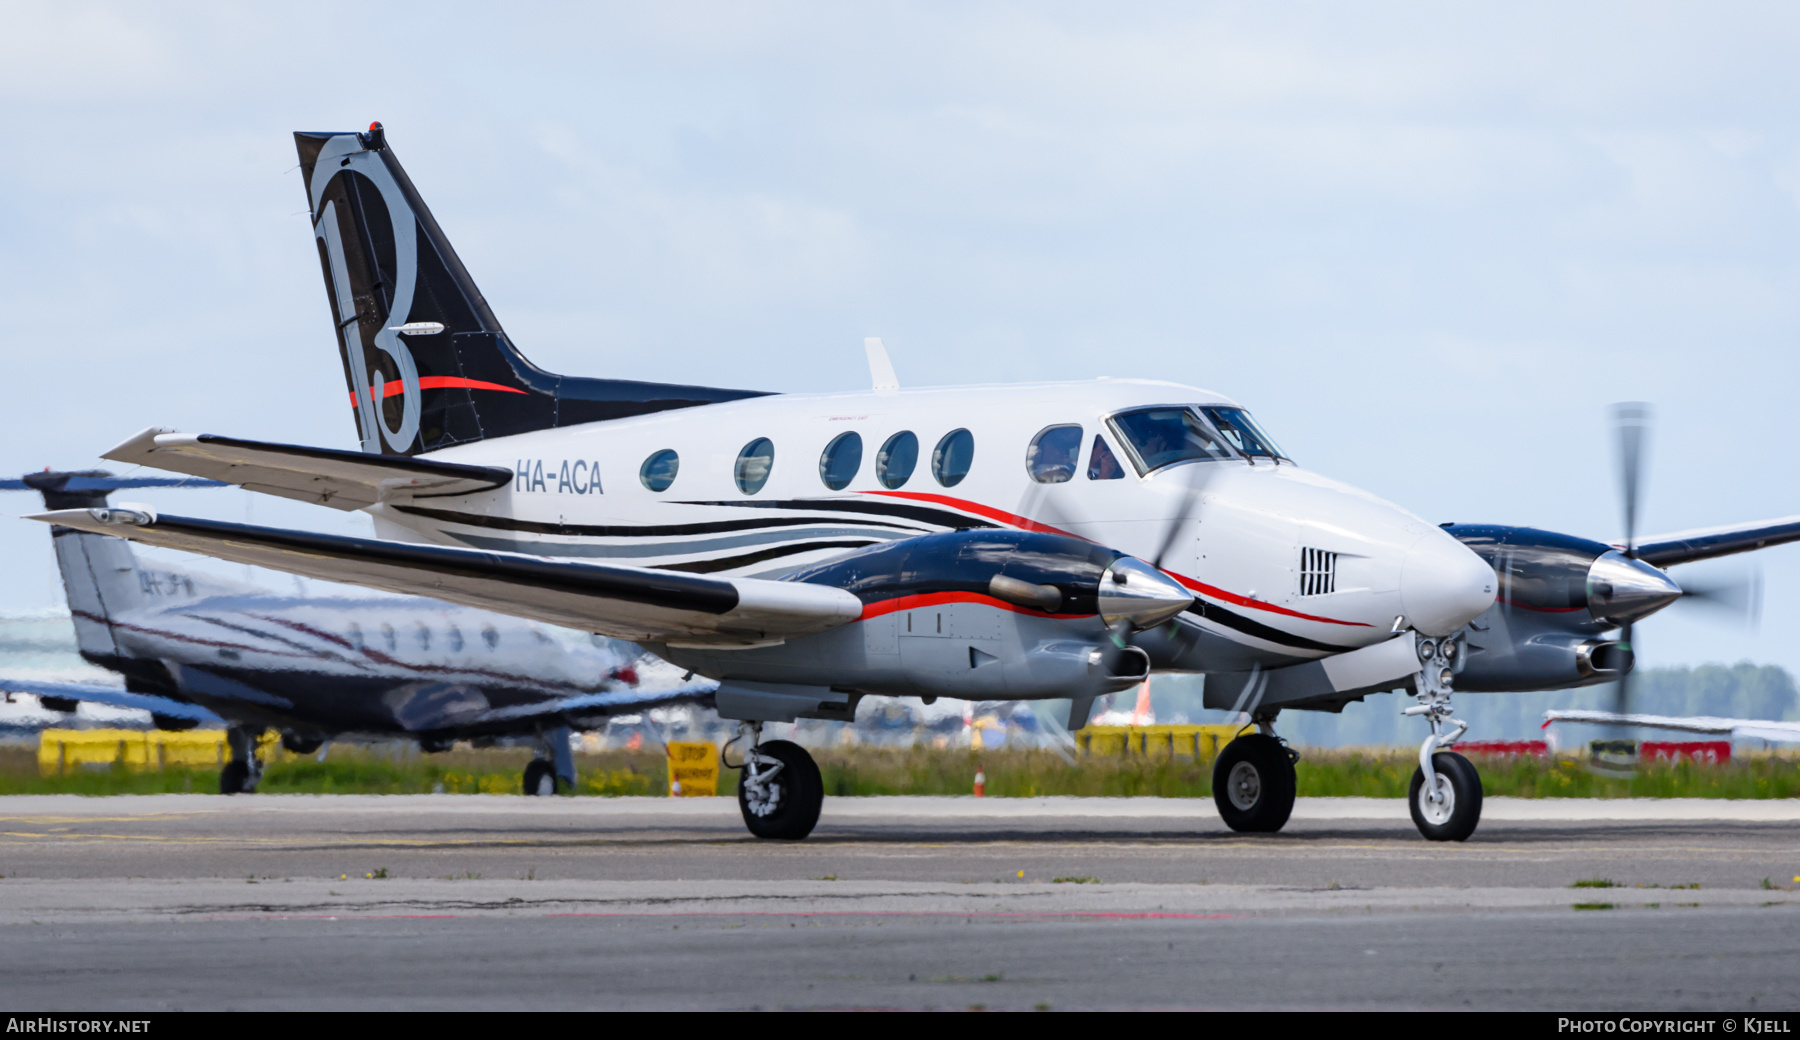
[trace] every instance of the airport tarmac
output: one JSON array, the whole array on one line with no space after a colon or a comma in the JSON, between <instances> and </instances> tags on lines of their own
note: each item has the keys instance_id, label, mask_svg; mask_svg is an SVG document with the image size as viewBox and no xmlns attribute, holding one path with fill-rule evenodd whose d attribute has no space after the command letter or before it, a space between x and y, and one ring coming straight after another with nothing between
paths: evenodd
<instances>
[{"instance_id":1,"label":"airport tarmac","mask_svg":"<svg viewBox=\"0 0 1800 1040\"><path fill-rule=\"evenodd\" d=\"M798 844L749 839L730 799L540 799L487 796L58 796L0 798L0 997L10 1009L181 1008L1084 1008L1189 1007L1664 1009L1799 1009L1800 803L1778 801L1489 799L1480 831L1464 845L1423 842L1399 800L1303 799L1284 833L1249 837L1225 829L1208 801L1137 799L830 798L814 836ZM1600 877L1619 887L1570 887Z\"/></svg>"}]
</instances>

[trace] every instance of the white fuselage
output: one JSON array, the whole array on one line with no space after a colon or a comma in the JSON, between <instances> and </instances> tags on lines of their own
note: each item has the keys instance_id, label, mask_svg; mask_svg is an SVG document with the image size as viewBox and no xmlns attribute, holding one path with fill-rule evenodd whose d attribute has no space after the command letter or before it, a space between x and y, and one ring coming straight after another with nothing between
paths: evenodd
<instances>
[{"instance_id":1,"label":"white fuselage","mask_svg":"<svg viewBox=\"0 0 1800 1040\"><path fill-rule=\"evenodd\" d=\"M1493 599L1493 571L1449 535L1402 508L1284 461L1241 457L1175 464L1146 472L1109 418L1133 408L1164 405L1237 406L1212 392L1160 381L1096 381L762 397L482 441L434 453L433 459L510 468L516 475L511 487L458 498L390 498L371 508L381 536L734 576L775 577L867 544L975 525L1058 530L1152 560L1203 599L1209 616L1187 615L1187 622L1261 653L1306 660L1388 639L1398 617L1426 634L1447 634L1481 612ZM1028 451L1040 430L1078 424L1080 449L1070 480L1039 483L1028 472ZM861 436L861 462L841 491L826 486L820 458L831 441L849 431ZM876 465L885 441L904 430L917 436L917 464L904 482L884 487ZM974 439L966 475L948 487L934 474L933 448L959 428ZM739 452L762 437L774 446L765 484L750 494L738 486ZM647 458L664 450L680 457L674 480L658 492L639 477ZM1118 460L1119 479L1091 479L1088 470L1097 436Z\"/></svg>"}]
</instances>

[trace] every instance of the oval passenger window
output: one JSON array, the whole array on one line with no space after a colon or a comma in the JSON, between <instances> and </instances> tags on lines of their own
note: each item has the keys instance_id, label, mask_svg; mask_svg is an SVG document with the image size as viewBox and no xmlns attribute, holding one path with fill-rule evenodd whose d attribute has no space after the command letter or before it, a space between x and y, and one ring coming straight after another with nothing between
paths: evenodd
<instances>
[{"instance_id":1,"label":"oval passenger window","mask_svg":"<svg viewBox=\"0 0 1800 1040\"><path fill-rule=\"evenodd\" d=\"M842 490L850 484L859 470L862 456L862 443L859 433L845 432L832 439L823 452L820 459L820 477L825 486L834 491Z\"/></svg>"},{"instance_id":2,"label":"oval passenger window","mask_svg":"<svg viewBox=\"0 0 1800 1040\"><path fill-rule=\"evenodd\" d=\"M1028 449L1026 463L1031 478L1038 483L1059 483L1069 481L1074 475L1082 443L1082 428L1078 425L1059 425L1046 428L1033 439Z\"/></svg>"},{"instance_id":3,"label":"oval passenger window","mask_svg":"<svg viewBox=\"0 0 1800 1040\"><path fill-rule=\"evenodd\" d=\"M736 483L741 492L747 495L758 493L768 480L772 466L774 451L772 441L767 438L758 438L746 444L737 457L734 474Z\"/></svg>"},{"instance_id":4,"label":"oval passenger window","mask_svg":"<svg viewBox=\"0 0 1800 1040\"><path fill-rule=\"evenodd\" d=\"M963 480L971 468L974 445L972 434L966 429L957 429L945 435L935 447L932 458L932 469L934 477L940 485L947 487L955 486Z\"/></svg>"},{"instance_id":5,"label":"oval passenger window","mask_svg":"<svg viewBox=\"0 0 1800 1040\"><path fill-rule=\"evenodd\" d=\"M646 458L640 469L640 479L644 486L654 492L662 492L672 484L678 474L679 458L677 453L669 448L655 452Z\"/></svg>"},{"instance_id":6,"label":"oval passenger window","mask_svg":"<svg viewBox=\"0 0 1800 1040\"><path fill-rule=\"evenodd\" d=\"M918 455L918 438L910 431L902 431L889 438L883 445L876 459L877 476L884 487L891 489L899 488L907 482L916 467Z\"/></svg>"}]
</instances>

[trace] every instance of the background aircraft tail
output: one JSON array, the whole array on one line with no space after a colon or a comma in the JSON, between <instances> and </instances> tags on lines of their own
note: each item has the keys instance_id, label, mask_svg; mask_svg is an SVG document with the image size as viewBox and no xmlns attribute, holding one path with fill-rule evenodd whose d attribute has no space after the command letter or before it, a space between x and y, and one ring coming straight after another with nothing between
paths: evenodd
<instances>
[{"instance_id":1,"label":"background aircraft tail","mask_svg":"<svg viewBox=\"0 0 1800 1040\"><path fill-rule=\"evenodd\" d=\"M487 438L758 396L759 392L668 384L558 376L535 367L516 350L390 148L378 122L365 133L295 133L295 137L334 324L362 449L371 453L411 455Z\"/></svg>"},{"instance_id":2,"label":"background aircraft tail","mask_svg":"<svg viewBox=\"0 0 1800 1040\"><path fill-rule=\"evenodd\" d=\"M144 608L236 589L209 577L169 568L144 568L127 541L56 526L52 528L53 545L82 656L93 663L126 674L128 689L161 694L169 680L159 664L133 660L114 638L124 615ZM110 492L123 488L180 484L207 486L212 482L175 481L159 478L117 478L103 471L64 472L46 471L27 474L18 482L0 482L0 490L22 486L40 492L49 509L89 508L106 505Z\"/></svg>"}]
</instances>

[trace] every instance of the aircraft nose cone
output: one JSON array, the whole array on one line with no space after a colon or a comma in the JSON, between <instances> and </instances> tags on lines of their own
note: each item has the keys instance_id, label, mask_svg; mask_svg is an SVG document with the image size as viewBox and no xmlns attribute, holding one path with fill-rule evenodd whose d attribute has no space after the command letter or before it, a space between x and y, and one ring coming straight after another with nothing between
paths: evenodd
<instances>
[{"instance_id":1,"label":"aircraft nose cone","mask_svg":"<svg viewBox=\"0 0 1800 1040\"><path fill-rule=\"evenodd\" d=\"M1588 571L1587 588L1589 610L1594 617L1622 623L1646 617L1681 597L1683 590L1664 572L1639 560L1634 560L1617 551L1611 551L1597 558Z\"/></svg>"},{"instance_id":2,"label":"aircraft nose cone","mask_svg":"<svg viewBox=\"0 0 1800 1040\"><path fill-rule=\"evenodd\" d=\"M1449 635L1486 610L1495 601L1496 577L1490 566L1463 544L1443 531L1433 531L1413 546L1404 561L1400 583L1400 598L1408 621L1418 632L1433 636Z\"/></svg>"},{"instance_id":3,"label":"aircraft nose cone","mask_svg":"<svg viewBox=\"0 0 1800 1040\"><path fill-rule=\"evenodd\" d=\"M1180 613L1193 603L1194 595L1180 584L1146 562L1130 557L1121 557L1114 562L1101 577L1097 594L1099 613L1107 625L1126 619L1137 629L1150 628Z\"/></svg>"}]
</instances>

